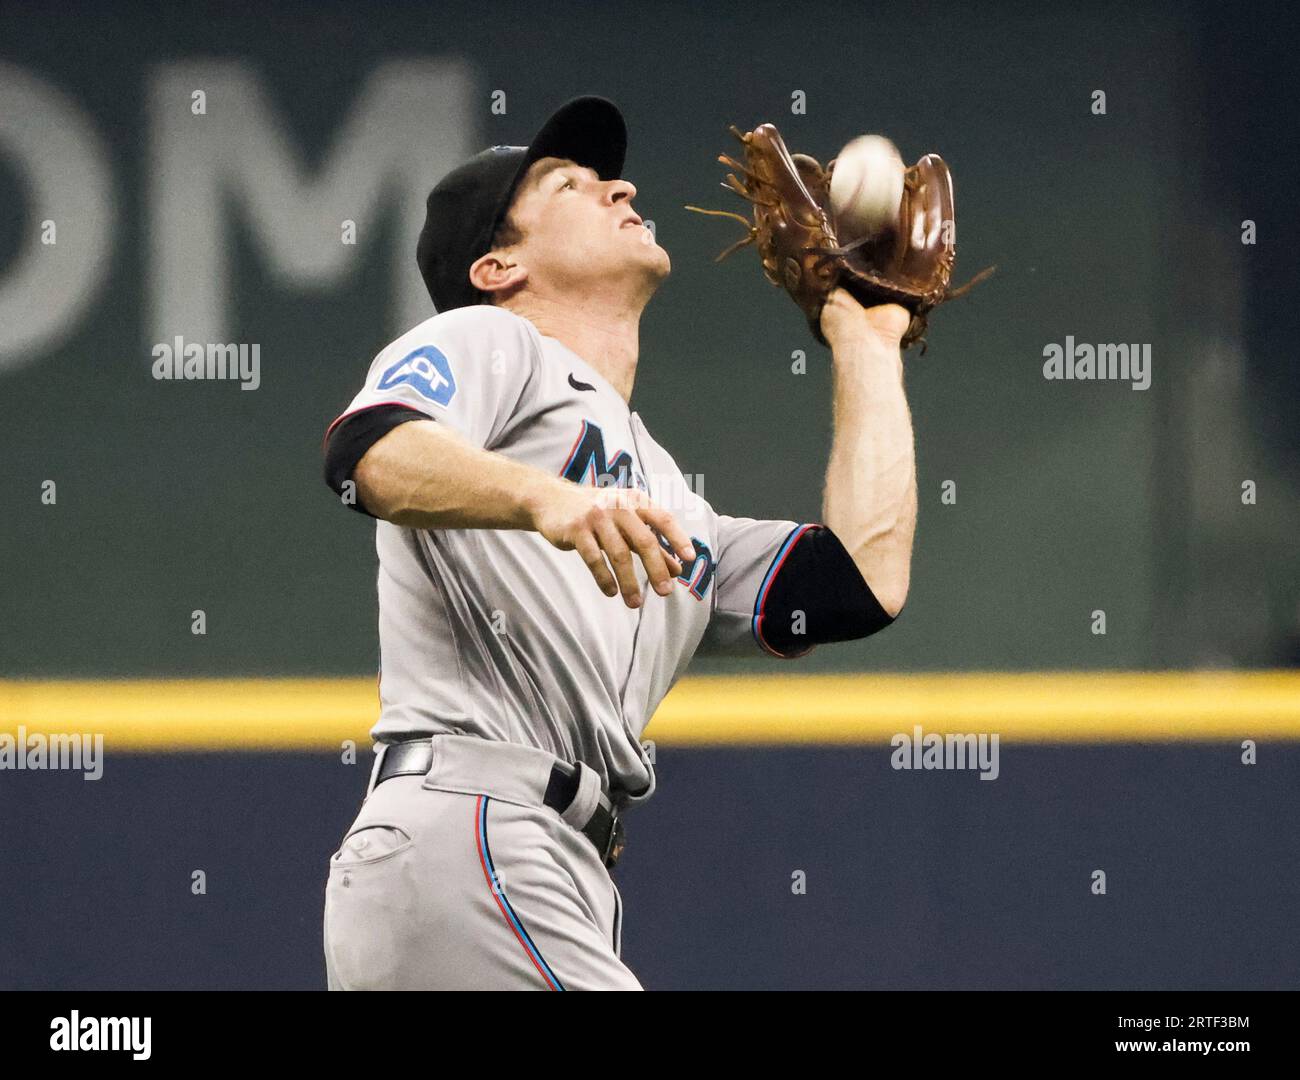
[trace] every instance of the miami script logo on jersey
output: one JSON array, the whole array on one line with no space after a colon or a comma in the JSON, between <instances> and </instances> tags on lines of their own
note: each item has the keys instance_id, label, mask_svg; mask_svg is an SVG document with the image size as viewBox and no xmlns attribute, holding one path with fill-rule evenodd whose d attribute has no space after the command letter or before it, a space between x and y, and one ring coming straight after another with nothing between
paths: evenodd
<instances>
[{"instance_id":1,"label":"miami script logo on jersey","mask_svg":"<svg viewBox=\"0 0 1300 1080\"><path fill-rule=\"evenodd\" d=\"M425 346L411 352L384 372L376 387L381 390L388 390L401 384L409 384L423 397L441 406L447 406L456 392L456 383L446 356L437 347Z\"/></svg>"},{"instance_id":2,"label":"miami script logo on jersey","mask_svg":"<svg viewBox=\"0 0 1300 1080\"><path fill-rule=\"evenodd\" d=\"M648 486L642 474L634 468L632 456L626 451L619 451L612 459L608 458L602 431L599 426L589 420L585 420L561 473L564 478L577 484L629 488L635 485L640 490L648 492ZM684 584L695 599L702 600L707 596L715 575L715 562L712 551L704 539L691 536L697 557L686 565L677 579ZM657 540L666 551L672 552L671 545L661 535Z\"/></svg>"},{"instance_id":3,"label":"miami script logo on jersey","mask_svg":"<svg viewBox=\"0 0 1300 1080\"><path fill-rule=\"evenodd\" d=\"M648 486L640 472L634 468L632 456L626 451L620 451L609 461L602 432L599 426L585 419L583 425L561 473L564 478L580 485L592 484L599 487L635 488L648 492Z\"/></svg>"}]
</instances>

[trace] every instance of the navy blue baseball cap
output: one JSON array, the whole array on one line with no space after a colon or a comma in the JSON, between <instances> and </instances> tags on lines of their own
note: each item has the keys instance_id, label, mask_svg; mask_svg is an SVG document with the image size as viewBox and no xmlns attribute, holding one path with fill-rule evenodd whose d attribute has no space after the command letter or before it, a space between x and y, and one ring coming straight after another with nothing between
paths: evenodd
<instances>
[{"instance_id":1,"label":"navy blue baseball cap","mask_svg":"<svg viewBox=\"0 0 1300 1080\"><path fill-rule=\"evenodd\" d=\"M426 220L417 244L417 264L438 312L479 304L481 295L468 280L471 264L491 249L492 238L507 212L518 185L531 165L545 157L565 158L592 169L604 180L620 178L625 159L627 142L626 124L615 104L600 97L584 96L565 103L549 118L528 146L495 146L480 153L446 175L431 191L426 202Z\"/></svg>"}]
</instances>

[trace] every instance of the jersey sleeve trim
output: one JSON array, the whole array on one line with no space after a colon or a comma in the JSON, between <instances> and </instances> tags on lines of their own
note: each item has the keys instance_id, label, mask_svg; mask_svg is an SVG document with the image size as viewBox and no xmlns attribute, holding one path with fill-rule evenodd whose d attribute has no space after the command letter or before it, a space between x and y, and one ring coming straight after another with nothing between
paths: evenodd
<instances>
[{"instance_id":1,"label":"jersey sleeve trim","mask_svg":"<svg viewBox=\"0 0 1300 1080\"><path fill-rule=\"evenodd\" d=\"M781 659L793 659L804 656L816 646L812 645L798 652L781 652L768 643L763 634L763 621L766 613L765 608L771 587L790 554L801 539L811 531L822 526L812 524L797 525L791 532L778 550L758 590L751 625L753 635L758 644L768 653Z\"/></svg>"},{"instance_id":2,"label":"jersey sleeve trim","mask_svg":"<svg viewBox=\"0 0 1300 1080\"><path fill-rule=\"evenodd\" d=\"M404 408L417 413L426 418L432 418L431 414L426 414L415 408L407 402L401 401L379 401L365 404L339 415L328 427L322 440L322 449L326 446L335 430L346 420L368 410L385 407L395 407Z\"/></svg>"},{"instance_id":3,"label":"jersey sleeve trim","mask_svg":"<svg viewBox=\"0 0 1300 1080\"><path fill-rule=\"evenodd\" d=\"M343 496L345 484L350 481L359 462L374 444L396 427L408 422L429 419L427 415L402 403L379 403L354 410L346 414L331 426L323 452L324 480L337 495ZM370 517L375 517L364 505L358 497L346 503L353 509Z\"/></svg>"}]
</instances>

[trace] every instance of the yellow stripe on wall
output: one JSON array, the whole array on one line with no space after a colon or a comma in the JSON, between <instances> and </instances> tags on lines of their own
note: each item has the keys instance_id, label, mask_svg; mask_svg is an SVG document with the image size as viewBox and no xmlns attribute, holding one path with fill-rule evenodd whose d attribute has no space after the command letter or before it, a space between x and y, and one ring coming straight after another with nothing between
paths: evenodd
<instances>
[{"instance_id":1,"label":"yellow stripe on wall","mask_svg":"<svg viewBox=\"0 0 1300 1080\"><path fill-rule=\"evenodd\" d=\"M998 733L1001 739L1042 743L1162 742L1257 739L1300 740L1300 672L1219 672L708 676L684 679L663 703L645 735L663 746L841 744L885 744L893 734L921 725L925 732ZM0 680L0 733L100 733L117 750L335 750L344 738L364 742L379 710L374 678L287 679L68 681Z\"/></svg>"}]
</instances>

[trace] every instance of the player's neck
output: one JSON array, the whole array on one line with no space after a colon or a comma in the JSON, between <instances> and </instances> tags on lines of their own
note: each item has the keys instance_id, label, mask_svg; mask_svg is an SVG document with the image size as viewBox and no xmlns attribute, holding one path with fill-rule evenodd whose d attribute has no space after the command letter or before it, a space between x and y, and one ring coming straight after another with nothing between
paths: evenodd
<instances>
[{"instance_id":1,"label":"player's neck","mask_svg":"<svg viewBox=\"0 0 1300 1080\"><path fill-rule=\"evenodd\" d=\"M623 308L607 305L572 304L543 296L520 294L509 303L510 310L532 322L540 334L558 341L584 360L613 386L625 400L630 400L639 354L639 325L642 305Z\"/></svg>"}]
</instances>

